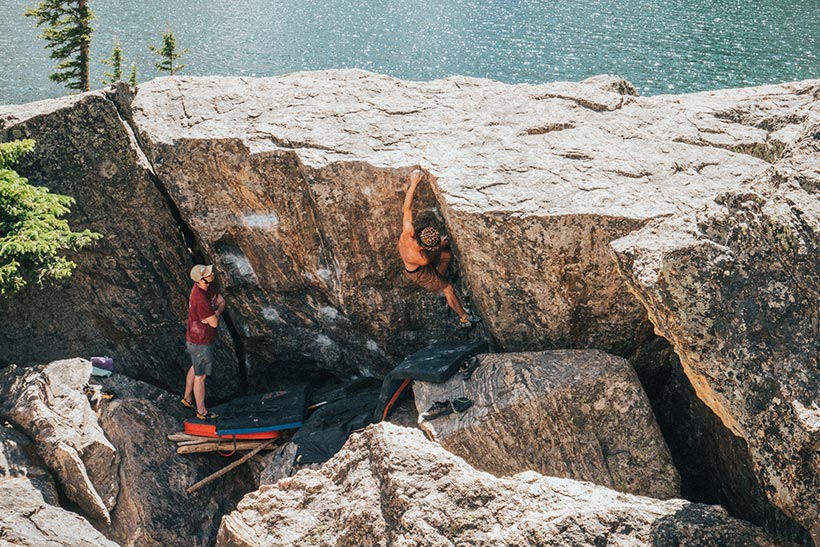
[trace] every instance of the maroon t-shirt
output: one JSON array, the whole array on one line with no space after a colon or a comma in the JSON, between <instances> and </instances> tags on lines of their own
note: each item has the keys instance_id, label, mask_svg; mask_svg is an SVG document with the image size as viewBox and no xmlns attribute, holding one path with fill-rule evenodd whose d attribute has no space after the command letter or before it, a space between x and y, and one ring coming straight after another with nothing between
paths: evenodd
<instances>
[{"instance_id":1,"label":"maroon t-shirt","mask_svg":"<svg viewBox=\"0 0 820 547\"><path fill-rule=\"evenodd\" d=\"M212 285L205 291L194 284L189 299L188 322L186 336L187 341L193 344L204 345L211 343L216 334L217 330L201 320L213 316L217 307L216 302L219 291Z\"/></svg>"}]
</instances>

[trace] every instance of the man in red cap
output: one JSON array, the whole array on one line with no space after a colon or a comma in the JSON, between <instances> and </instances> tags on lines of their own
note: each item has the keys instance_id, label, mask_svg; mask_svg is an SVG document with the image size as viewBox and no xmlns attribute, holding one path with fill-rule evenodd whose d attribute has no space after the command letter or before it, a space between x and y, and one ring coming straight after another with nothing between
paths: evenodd
<instances>
[{"instance_id":1,"label":"man in red cap","mask_svg":"<svg viewBox=\"0 0 820 547\"><path fill-rule=\"evenodd\" d=\"M398 245L400 255L404 264L406 276L425 290L436 293L443 293L450 308L459 316L459 327L468 328L480 321L480 317L465 310L462 306L451 283L444 277L452 257L452 253L444 248L447 243L447 237L442 238L437 229L431 226L424 227L417 235L413 224L412 205L415 191L423 175L421 169L414 169L407 177L409 184L403 205L403 216L402 231Z\"/></svg>"},{"instance_id":2,"label":"man in red cap","mask_svg":"<svg viewBox=\"0 0 820 547\"><path fill-rule=\"evenodd\" d=\"M205 404L205 379L212 372L214 357L213 347L219 321L225 309L225 300L214 284L213 265L196 265L191 269L190 276L194 282L189 299L188 318L186 336L186 348L192 359L192 365L187 373L185 391L181 403L188 408L195 408L191 398L193 394L198 419L216 419L216 414L207 411Z\"/></svg>"}]
</instances>

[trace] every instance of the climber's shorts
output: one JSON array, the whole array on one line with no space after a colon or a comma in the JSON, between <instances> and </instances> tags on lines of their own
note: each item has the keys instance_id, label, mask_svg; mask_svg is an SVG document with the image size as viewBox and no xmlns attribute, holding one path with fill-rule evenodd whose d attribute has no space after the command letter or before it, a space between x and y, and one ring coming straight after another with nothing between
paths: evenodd
<instances>
[{"instance_id":1,"label":"climber's shorts","mask_svg":"<svg viewBox=\"0 0 820 547\"><path fill-rule=\"evenodd\" d=\"M411 272L405 269L405 274L409 279L429 292L440 293L451 284L431 265L424 265Z\"/></svg>"}]
</instances>

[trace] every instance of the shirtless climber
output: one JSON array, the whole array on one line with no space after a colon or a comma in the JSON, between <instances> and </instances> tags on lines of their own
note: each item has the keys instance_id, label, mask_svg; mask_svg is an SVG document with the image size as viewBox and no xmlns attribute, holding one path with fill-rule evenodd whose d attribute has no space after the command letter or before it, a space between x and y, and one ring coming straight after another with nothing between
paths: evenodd
<instances>
[{"instance_id":1,"label":"shirtless climber","mask_svg":"<svg viewBox=\"0 0 820 547\"><path fill-rule=\"evenodd\" d=\"M468 328L480 321L480 317L465 310L462 306L451 283L444 277L453 255L447 248L449 243L446 237L442 238L437 229L431 226L426 226L417 234L413 224L412 206L415 190L424 175L420 169L414 169L407 177L409 184L403 206L402 232L398 244L399 252L404 264L405 274L408 278L428 291L436 293L443 293L450 308L459 316L459 327Z\"/></svg>"}]
</instances>

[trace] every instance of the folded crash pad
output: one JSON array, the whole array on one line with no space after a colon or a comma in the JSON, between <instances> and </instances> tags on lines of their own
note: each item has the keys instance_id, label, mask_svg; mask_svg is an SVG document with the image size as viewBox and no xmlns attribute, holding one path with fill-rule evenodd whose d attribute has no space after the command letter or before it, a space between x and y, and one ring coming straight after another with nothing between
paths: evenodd
<instances>
[{"instance_id":1,"label":"folded crash pad","mask_svg":"<svg viewBox=\"0 0 820 547\"><path fill-rule=\"evenodd\" d=\"M221 435L226 434L237 434L294 429L301 427L304 420L306 393L305 387L301 386L294 389L277 391L241 398L211 409L220 416L217 420L217 433Z\"/></svg>"},{"instance_id":2,"label":"folded crash pad","mask_svg":"<svg viewBox=\"0 0 820 547\"><path fill-rule=\"evenodd\" d=\"M113 358L105 356L97 356L91 357L92 371L92 375L96 376L105 377L110 376L114 370L114 365Z\"/></svg>"},{"instance_id":3,"label":"folded crash pad","mask_svg":"<svg viewBox=\"0 0 820 547\"><path fill-rule=\"evenodd\" d=\"M373 418L377 422L385 419L401 393L409 384L412 379L434 383L443 383L453 376L464 363L477 354L485 353L490 349L487 340L475 340L473 341L443 341L435 343L410 355L385 376L377 406Z\"/></svg>"}]
</instances>

